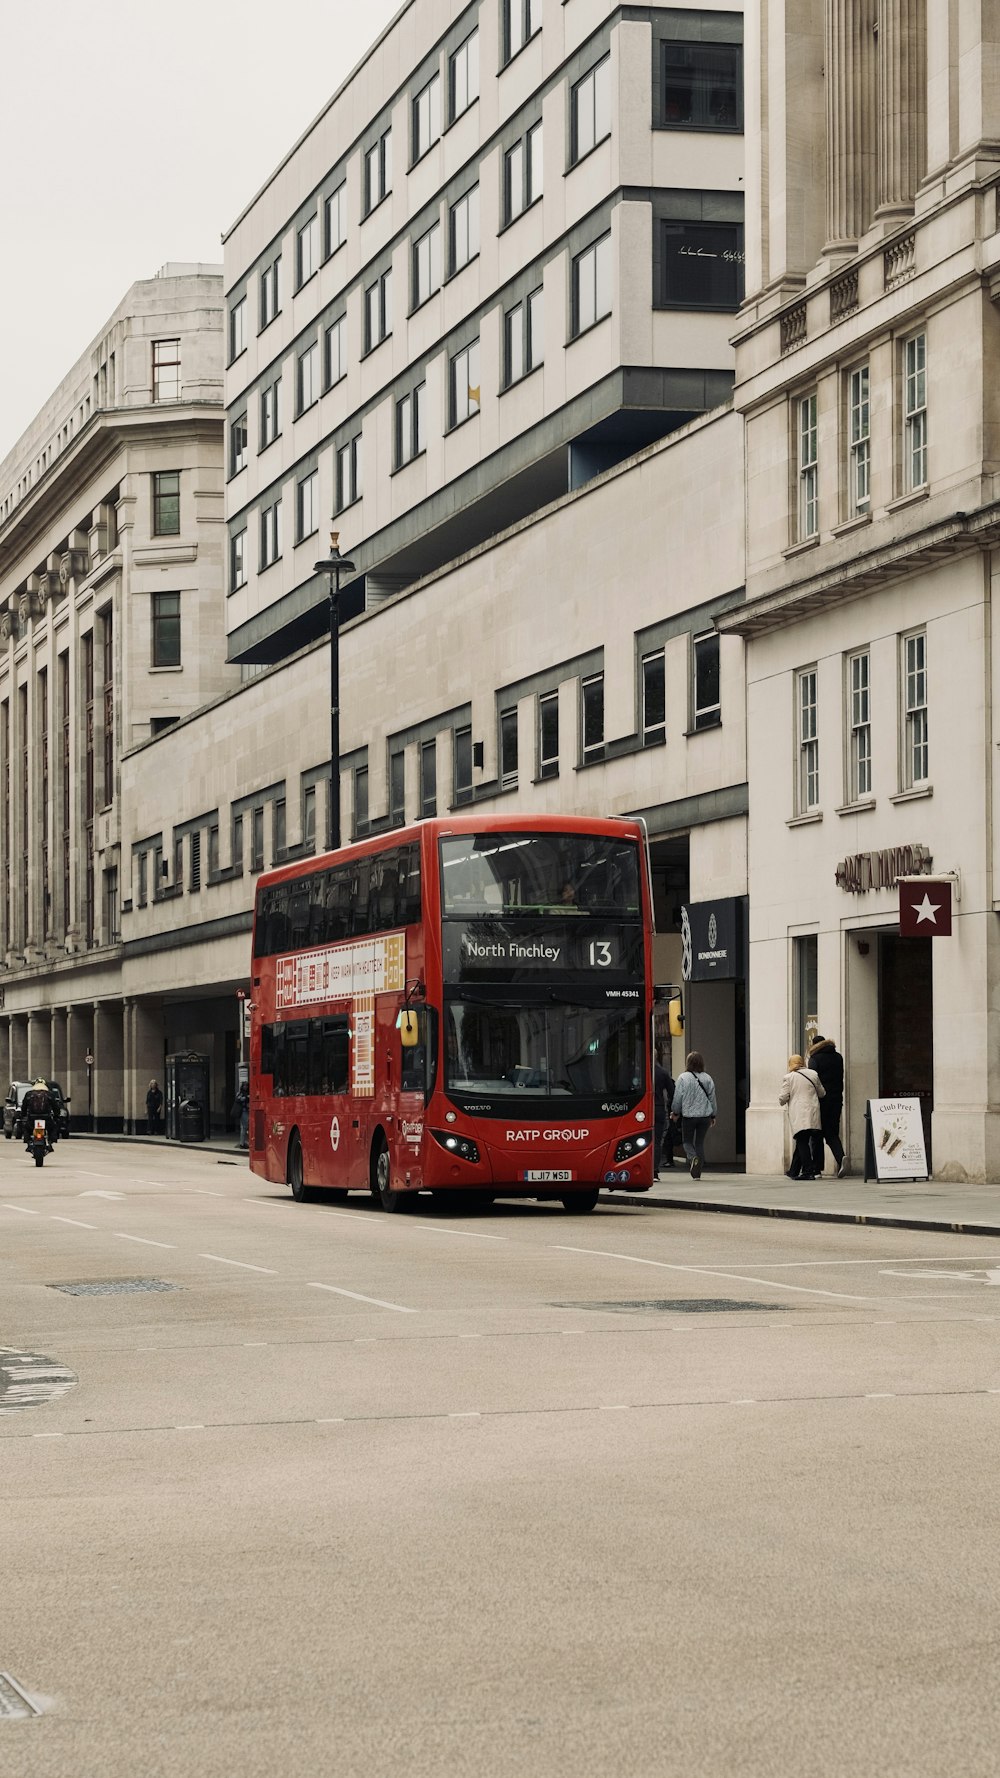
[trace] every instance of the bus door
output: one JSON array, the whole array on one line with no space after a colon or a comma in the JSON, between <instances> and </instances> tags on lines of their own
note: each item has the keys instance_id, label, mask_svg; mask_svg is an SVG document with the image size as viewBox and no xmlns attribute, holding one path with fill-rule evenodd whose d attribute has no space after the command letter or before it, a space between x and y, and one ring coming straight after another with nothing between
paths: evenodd
<instances>
[{"instance_id":1,"label":"bus door","mask_svg":"<svg viewBox=\"0 0 1000 1778\"><path fill-rule=\"evenodd\" d=\"M433 1050L431 1015L426 1008L402 1010L396 1020L399 1064L398 1116L396 1121L393 1160L393 1176L415 1188L422 1183L421 1159L423 1146L425 1110L432 1080Z\"/></svg>"}]
</instances>

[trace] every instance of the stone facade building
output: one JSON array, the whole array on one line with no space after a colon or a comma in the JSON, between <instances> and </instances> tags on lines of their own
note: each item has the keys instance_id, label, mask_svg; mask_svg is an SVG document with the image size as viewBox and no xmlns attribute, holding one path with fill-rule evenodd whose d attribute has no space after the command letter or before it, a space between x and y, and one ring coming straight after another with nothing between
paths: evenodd
<instances>
[{"instance_id":1,"label":"stone facade building","mask_svg":"<svg viewBox=\"0 0 1000 1778\"><path fill-rule=\"evenodd\" d=\"M862 1162L867 1098L919 1094L935 1173L942 1178L1000 1178L1000 1075L996 682L998 633L992 606L1000 563L1000 313L1000 18L987 0L765 0L748 16L747 139L747 298L736 329L736 407L746 431L746 604L718 619L722 634L743 637L747 651L752 1099L748 1115L748 1168L768 1172L780 1165L786 1137L776 1095L789 1051L802 1050L816 1028L839 1040L847 1061L846 1137L855 1169ZM948 886L955 914L952 937L901 937L898 876L926 871Z\"/></svg>"}]
</instances>

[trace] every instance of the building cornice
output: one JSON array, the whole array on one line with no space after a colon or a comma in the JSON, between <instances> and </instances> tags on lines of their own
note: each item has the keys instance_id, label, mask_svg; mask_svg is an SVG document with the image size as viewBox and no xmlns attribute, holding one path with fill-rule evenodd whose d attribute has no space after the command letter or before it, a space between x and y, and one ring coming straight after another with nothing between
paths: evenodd
<instances>
[{"instance_id":1,"label":"building cornice","mask_svg":"<svg viewBox=\"0 0 1000 1778\"><path fill-rule=\"evenodd\" d=\"M718 631L753 638L781 629L906 575L950 558L1000 544L1000 502L992 502L973 514L957 513L950 518L929 525L901 540L863 552L848 561L788 583L777 590L748 600L743 606L716 618Z\"/></svg>"}]
</instances>

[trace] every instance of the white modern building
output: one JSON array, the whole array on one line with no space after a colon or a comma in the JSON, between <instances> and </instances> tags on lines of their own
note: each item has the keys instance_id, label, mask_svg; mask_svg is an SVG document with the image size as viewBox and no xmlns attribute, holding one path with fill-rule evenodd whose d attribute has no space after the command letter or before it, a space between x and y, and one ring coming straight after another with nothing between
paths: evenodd
<instances>
[{"instance_id":1,"label":"white modern building","mask_svg":"<svg viewBox=\"0 0 1000 1778\"><path fill-rule=\"evenodd\" d=\"M746 603L718 620L723 634L744 638L747 652L752 1100L748 1116L748 1168L776 1170L787 1138L776 1095L789 1052L803 1050L815 1029L839 1041L847 1062L846 1136L855 1169L863 1162L866 1100L881 1095L919 1095L934 1172L944 1179L1000 1178L1000 1077L996 682L998 634L993 612L1000 532L997 386L1000 363L1000 18L986 0L826 0L761 0L747 52L747 299L736 330L736 407L745 427L747 540ZM901 935L899 878L928 873L954 907L951 937Z\"/></svg>"}]
</instances>

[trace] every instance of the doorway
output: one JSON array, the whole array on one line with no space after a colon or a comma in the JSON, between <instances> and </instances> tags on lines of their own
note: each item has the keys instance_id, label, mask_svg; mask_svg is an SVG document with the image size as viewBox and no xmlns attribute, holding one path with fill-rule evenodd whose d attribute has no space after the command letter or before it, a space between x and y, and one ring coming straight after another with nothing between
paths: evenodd
<instances>
[{"instance_id":1,"label":"doorway","mask_svg":"<svg viewBox=\"0 0 1000 1778\"><path fill-rule=\"evenodd\" d=\"M931 1115L933 1108L933 988L932 939L901 938L896 934L879 935L878 1027L879 1031L879 1092L881 1097L919 1097L929 1169L932 1165L931 1144Z\"/></svg>"}]
</instances>

